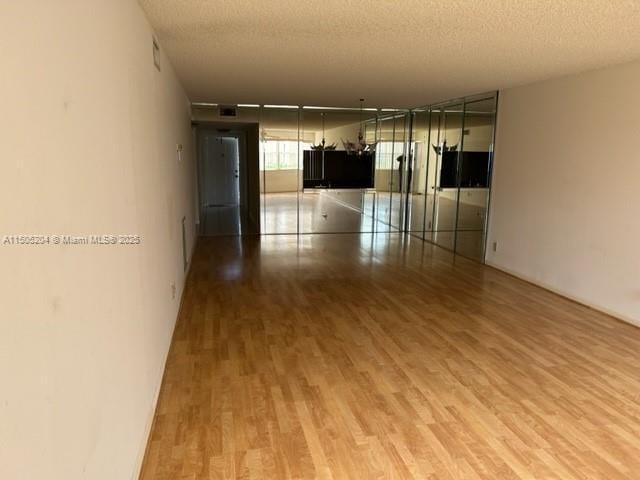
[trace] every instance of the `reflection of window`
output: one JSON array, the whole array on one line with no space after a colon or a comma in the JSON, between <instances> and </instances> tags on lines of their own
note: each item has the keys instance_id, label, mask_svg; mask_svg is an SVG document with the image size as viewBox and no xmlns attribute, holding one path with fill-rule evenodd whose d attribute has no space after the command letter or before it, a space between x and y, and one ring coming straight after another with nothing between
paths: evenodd
<instances>
[{"instance_id":1,"label":"reflection of window","mask_svg":"<svg viewBox=\"0 0 640 480\"><path fill-rule=\"evenodd\" d=\"M288 140L265 140L262 144L264 163L263 170L285 170L298 169L298 158L302 159L302 151L306 149L310 149L311 144L307 143Z\"/></svg>"},{"instance_id":2,"label":"reflection of window","mask_svg":"<svg viewBox=\"0 0 640 480\"><path fill-rule=\"evenodd\" d=\"M395 160L400 156L404 154L405 142L379 141L376 147L376 157L377 169L382 170L386 170L397 169L399 165Z\"/></svg>"}]
</instances>

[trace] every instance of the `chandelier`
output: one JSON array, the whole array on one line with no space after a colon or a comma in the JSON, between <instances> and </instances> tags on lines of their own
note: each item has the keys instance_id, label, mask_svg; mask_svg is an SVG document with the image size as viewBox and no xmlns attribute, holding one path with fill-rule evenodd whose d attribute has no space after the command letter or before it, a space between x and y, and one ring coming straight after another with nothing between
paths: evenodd
<instances>
[{"instance_id":1,"label":"chandelier","mask_svg":"<svg viewBox=\"0 0 640 480\"><path fill-rule=\"evenodd\" d=\"M356 142L347 141L340 139L347 154L361 156L366 153L374 153L376 144L374 143L370 144L366 143L363 133L363 129L364 125L363 120L363 105L364 99L360 98L360 117L358 137Z\"/></svg>"},{"instance_id":2,"label":"chandelier","mask_svg":"<svg viewBox=\"0 0 640 480\"><path fill-rule=\"evenodd\" d=\"M316 145L311 145L311 150L319 151L323 151L327 150L327 151L336 149L336 143L332 143L331 145L326 146L325 133L325 113L323 112L321 113L322 123L322 139L320 143Z\"/></svg>"},{"instance_id":3,"label":"chandelier","mask_svg":"<svg viewBox=\"0 0 640 480\"><path fill-rule=\"evenodd\" d=\"M453 152L457 151L458 144L456 144L452 146L447 146L447 143L445 139L441 144L436 145L432 143L432 146L434 150L437 155L441 155L444 152Z\"/></svg>"}]
</instances>

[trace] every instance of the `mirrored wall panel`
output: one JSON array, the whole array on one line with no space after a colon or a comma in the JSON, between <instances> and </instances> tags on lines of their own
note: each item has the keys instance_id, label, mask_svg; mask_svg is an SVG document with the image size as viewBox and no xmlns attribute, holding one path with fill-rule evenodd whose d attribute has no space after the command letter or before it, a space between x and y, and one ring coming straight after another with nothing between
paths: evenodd
<instances>
[{"instance_id":1,"label":"mirrored wall panel","mask_svg":"<svg viewBox=\"0 0 640 480\"><path fill-rule=\"evenodd\" d=\"M403 229L404 213L404 192L406 192L406 181L407 159L406 151L408 138L408 122L409 114L402 112L395 112L378 119L378 130L376 148L376 161L375 182L377 218L379 225L379 231L399 231Z\"/></svg>"},{"instance_id":2,"label":"mirrored wall panel","mask_svg":"<svg viewBox=\"0 0 640 480\"><path fill-rule=\"evenodd\" d=\"M207 185L200 185L205 225L215 226L222 223L220 211L237 211L243 213L235 231L269 234L354 233L408 233L472 259L484 261L497 101L497 92L457 99L411 110L356 108L269 106L237 107L238 116L231 128L221 128L219 118L207 119L208 125L199 129L201 155L201 177L240 186L230 190L229 198L213 197ZM214 163L226 176L208 171Z\"/></svg>"},{"instance_id":3,"label":"mirrored wall panel","mask_svg":"<svg viewBox=\"0 0 640 480\"><path fill-rule=\"evenodd\" d=\"M262 107L260 114L260 180L262 233L271 234L294 234L299 232L299 219L300 155L304 139L299 139L299 108L276 108Z\"/></svg>"},{"instance_id":4,"label":"mirrored wall panel","mask_svg":"<svg viewBox=\"0 0 640 480\"><path fill-rule=\"evenodd\" d=\"M459 254L480 261L484 261L488 210L490 192L497 95L492 93L445 102L413 111L412 142L411 147L413 151L412 174L420 170L424 180L411 182L411 191L407 193L407 209L410 214L409 232ZM429 145L425 155L421 149L423 142ZM424 216L420 217L420 208L424 208Z\"/></svg>"},{"instance_id":5,"label":"mirrored wall panel","mask_svg":"<svg viewBox=\"0 0 640 480\"><path fill-rule=\"evenodd\" d=\"M407 225L408 231L422 238L424 233L424 228L427 210L427 196L428 188L427 184L429 160L429 139L430 131L429 127L430 113L428 109L418 109L413 112L411 120L411 143L409 147L409 159L407 165L408 194L406 211L408 220Z\"/></svg>"},{"instance_id":6,"label":"mirrored wall panel","mask_svg":"<svg viewBox=\"0 0 640 480\"><path fill-rule=\"evenodd\" d=\"M263 106L259 110L260 138L260 160L261 232L265 234L398 232L403 230L406 192L410 190L409 162L406 153L410 140L409 111L396 110L387 112L369 108L336 108Z\"/></svg>"},{"instance_id":7,"label":"mirrored wall panel","mask_svg":"<svg viewBox=\"0 0 640 480\"><path fill-rule=\"evenodd\" d=\"M455 246L455 240L458 198L458 163L462 140L462 131L464 115L463 108L463 102L436 107L440 121L440 144L432 144L438 166L439 174L437 179L434 197L433 241L440 246L453 250Z\"/></svg>"},{"instance_id":8,"label":"mirrored wall panel","mask_svg":"<svg viewBox=\"0 0 640 480\"><path fill-rule=\"evenodd\" d=\"M305 107L302 111L300 128L301 148L301 205L300 209L301 233L333 233L372 232L376 231L374 212L375 191L374 186L376 146L375 131L375 125L377 114L376 110L328 109Z\"/></svg>"},{"instance_id":9,"label":"mirrored wall panel","mask_svg":"<svg viewBox=\"0 0 640 480\"><path fill-rule=\"evenodd\" d=\"M467 99L465 106L464 128L463 133L464 139L459 156L459 175L458 208L456 229L457 233L455 249L457 253L479 260L484 259L485 243L485 234L490 188L491 166L493 147L496 101L494 96L489 98Z\"/></svg>"}]
</instances>

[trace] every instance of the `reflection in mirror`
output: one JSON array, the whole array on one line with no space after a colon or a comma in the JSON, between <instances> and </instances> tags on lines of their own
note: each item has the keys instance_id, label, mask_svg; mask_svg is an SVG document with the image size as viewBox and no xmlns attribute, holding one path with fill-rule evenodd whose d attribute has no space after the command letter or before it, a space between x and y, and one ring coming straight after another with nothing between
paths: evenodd
<instances>
[{"instance_id":1,"label":"reflection in mirror","mask_svg":"<svg viewBox=\"0 0 640 480\"><path fill-rule=\"evenodd\" d=\"M395 130L395 119L392 117L378 120L378 131L376 149L376 159L375 178L376 204L377 219L380 225L378 231L390 231L391 217L391 208L392 194L394 183L394 174L398 174L394 167L395 151L397 151L397 147L394 142Z\"/></svg>"},{"instance_id":2,"label":"reflection in mirror","mask_svg":"<svg viewBox=\"0 0 640 480\"><path fill-rule=\"evenodd\" d=\"M438 107L441 125L440 143L432 143L431 147L436 155L438 164L434 203L433 238L435 243L448 249L454 250L455 244L455 235L458 200L458 173L459 151L461 147L463 122L464 117L463 112L463 103L457 103Z\"/></svg>"},{"instance_id":3,"label":"reflection in mirror","mask_svg":"<svg viewBox=\"0 0 640 480\"><path fill-rule=\"evenodd\" d=\"M424 228L427 206L426 202L427 196L427 178L429 158L429 109L418 109L413 112L412 129L412 143L409 155L410 160L407 166L408 190L408 210L407 214L409 219L408 224L409 231L414 234L422 237Z\"/></svg>"},{"instance_id":4,"label":"reflection in mirror","mask_svg":"<svg viewBox=\"0 0 640 480\"><path fill-rule=\"evenodd\" d=\"M406 196L405 195L408 190L408 172L409 156L407 151L409 139L408 130L408 114L403 114L394 115L395 124L394 129L393 162L393 166L394 172L391 176L392 181L391 198L391 229L404 230L404 224L403 226Z\"/></svg>"},{"instance_id":5,"label":"reflection in mirror","mask_svg":"<svg viewBox=\"0 0 640 480\"><path fill-rule=\"evenodd\" d=\"M402 192L406 190L406 168L405 143L407 139L407 124L408 114L404 112L399 112L380 119L376 151L376 162L375 185L377 200L378 221L387 226L382 228L378 231L398 231L402 226L404 206Z\"/></svg>"},{"instance_id":6,"label":"reflection in mirror","mask_svg":"<svg viewBox=\"0 0 640 480\"><path fill-rule=\"evenodd\" d=\"M441 137L441 125L442 117L441 110L437 109L430 109L429 114L429 131L427 149L428 162L427 165L427 191L425 221L424 227L425 229L425 239L434 241L433 235L435 214L435 197L437 188L439 181L439 169L440 161L438 151L432 147L440 145Z\"/></svg>"},{"instance_id":7,"label":"reflection in mirror","mask_svg":"<svg viewBox=\"0 0 640 480\"><path fill-rule=\"evenodd\" d=\"M467 257L483 261L490 187L497 95L493 93L446 102L410 111L383 111L371 109L298 107L259 108L260 133L260 220L262 233L331 233L408 232Z\"/></svg>"},{"instance_id":8,"label":"reflection in mirror","mask_svg":"<svg viewBox=\"0 0 640 480\"><path fill-rule=\"evenodd\" d=\"M299 212L298 206L301 183L299 176L299 151L304 145L304 138L299 143L298 132L298 118L299 112L297 108L270 108L262 107L260 115L260 179L262 232L267 234L288 233L298 233Z\"/></svg>"},{"instance_id":9,"label":"reflection in mirror","mask_svg":"<svg viewBox=\"0 0 640 480\"><path fill-rule=\"evenodd\" d=\"M302 111L300 133L305 142L302 151L302 182L300 221L301 233L318 233L371 232L375 229L373 212L374 190L375 138L370 142L371 121L375 131L376 112L365 110L304 108Z\"/></svg>"},{"instance_id":10,"label":"reflection in mirror","mask_svg":"<svg viewBox=\"0 0 640 480\"><path fill-rule=\"evenodd\" d=\"M484 257L487 213L489 197L491 162L493 147L495 112L495 96L467 101L465 107L464 130L464 141L460 156L459 189L459 200L457 222L456 252L465 256L481 261Z\"/></svg>"}]
</instances>

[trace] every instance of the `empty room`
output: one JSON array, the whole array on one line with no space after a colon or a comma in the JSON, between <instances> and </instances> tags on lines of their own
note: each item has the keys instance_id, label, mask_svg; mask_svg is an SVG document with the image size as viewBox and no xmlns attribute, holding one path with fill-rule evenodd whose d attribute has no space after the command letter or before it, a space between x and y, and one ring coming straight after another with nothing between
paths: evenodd
<instances>
[{"instance_id":1,"label":"empty room","mask_svg":"<svg viewBox=\"0 0 640 480\"><path fill-rule=\"evenodd\" d=\"M0 2L0 165L0 479L22 480L403 479L456 480L640 479L640 154L640 2L630 0L484 1L204 0L9 0Z\"/></svg>"}]
</instances>

